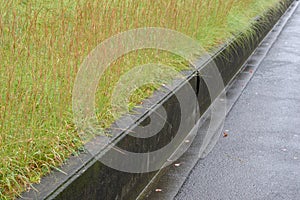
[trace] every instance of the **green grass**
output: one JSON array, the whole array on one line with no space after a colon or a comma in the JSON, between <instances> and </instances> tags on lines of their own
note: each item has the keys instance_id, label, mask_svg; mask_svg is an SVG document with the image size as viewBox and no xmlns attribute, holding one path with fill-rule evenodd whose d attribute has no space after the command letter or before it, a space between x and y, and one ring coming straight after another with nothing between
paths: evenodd
<instances>
[{"instance_id":1,"label":"green grass","mask_svg":"<svg viewBox=\"0 0 300 200\"><path fill-rule=\"evenodd\" d=\"M12 199L34 183L38 183L42 175L46 174L53 168L59 165L72 154L76 153L82 144L72 120L72 89L76 73L85 56L103 40L120 32L139 27L163 27L173 29L188 35L197 40L207 50L217 46L241 31L246 31L251 25L253 18L268 8L275 5L280 0L172 0L168 1L160 0L140 0L138 4L130 0L101 1L73 0L9 0L0 2L0 141L0 199ZM117 60L105 74L97 90L97 114L100 125L104 128L108 127L114 120L110 104L111 90L121 75L136 65L152 62L171 65L178 70L186 69L186 61L169 53L155 50L143 50L136 52L132 52ZM152 94L157 85L147 85L133 93L130 107L140 104L141 100Z\"/></svg>"}]
</instances>

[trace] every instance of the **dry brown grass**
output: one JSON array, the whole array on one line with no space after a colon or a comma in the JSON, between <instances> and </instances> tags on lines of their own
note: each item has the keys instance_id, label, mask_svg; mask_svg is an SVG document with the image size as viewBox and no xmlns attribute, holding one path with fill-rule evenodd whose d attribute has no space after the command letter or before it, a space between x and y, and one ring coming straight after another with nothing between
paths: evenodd
<instances>
[{"instance_id":1,"label":"dry brown grass","mask_svg":"<svg viewBox=\"0 0 300 200\"><path fill-rule=\"evenodd\" d=\"M71 153L75 153L82 144L72 121L71 103L73 82L80 64L88 53L98 44L105 39L120 32L139 27L163 27L179 31L197 39L202 46L209 49L223 42L234 34L248 28L253 17L280 0L188 0L141 0L137 2L129 0L109 1L91 1L81 0L71 1L7 0L0 3L0 109L0 199L12 199L32 183L39 182L41 175L48 173L50 169L61 164ZM109 102L112 85L117 81L119 76L137 64L154 61L173 65L179 70L184 68L183 61L178 58L163 52L155 51L142 51L138 53L134 52L118 60L107 72L99 87L97 95L98 117L103 127L107 127L114 120L111 114ZM137 103L151 93L154 88L150 85L139 92L131 101Z\"/></svg>"}]
</instances>

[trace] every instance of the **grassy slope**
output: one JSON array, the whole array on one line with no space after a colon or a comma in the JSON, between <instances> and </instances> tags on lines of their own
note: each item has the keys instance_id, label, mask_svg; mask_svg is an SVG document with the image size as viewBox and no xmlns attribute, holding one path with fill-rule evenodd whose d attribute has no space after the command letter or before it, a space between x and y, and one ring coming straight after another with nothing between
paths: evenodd
<instances>
[{"instance_id":1,"label":"grassy slope","mask_svg":"<svg viewBox=\"0 0 300 200\"><path fill-rule=\"evenodd\" d=\"M0 199L10 199L25 189L31 183L38 182L42 174L48 173L50 169L60 164L72 153L76 152L81 143L72 121L71 104L72 87L78 67L90 50L105 39L119 32L134 28L149 26L158 26L177 30L197 39L202 46L209 49L223 42L234 34L248 28L253 17L259 14L280 0L190 0L186 1L176 0L165 1L141 0L139 4L133 3L129 0L121 1L88 1L82 0L70 1L66 0L62 1L23 0L11 1L1 1L0 6L0 148ZM104 127L108 127L113 120L109 104L110 90L121 74L138 64L153 62L157 62L174 65L176 69L182 69L186 66L184 61L165 52L149 50L128 54L114 63L99 86L97 93L97 112L100 123ZM136 92L132 99L134 106L153 91L153 86L147 86Z\"/></svg>"}]
</instances>

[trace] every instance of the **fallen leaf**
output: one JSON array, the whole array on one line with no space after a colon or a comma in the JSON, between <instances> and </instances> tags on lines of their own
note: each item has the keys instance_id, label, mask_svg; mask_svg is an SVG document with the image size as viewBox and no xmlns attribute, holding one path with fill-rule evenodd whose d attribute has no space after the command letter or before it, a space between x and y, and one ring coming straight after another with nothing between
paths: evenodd
<instances>
[{"instance_id":1,"label":"fallen leaf","mask_svg":"<svg viewBox=\"0 0 300 200\"><path fill-rule=\"evenodd\" d=\"M228 135L225 131L223 134L223 137L227 137Z\"/></svg>"}]
</instances>

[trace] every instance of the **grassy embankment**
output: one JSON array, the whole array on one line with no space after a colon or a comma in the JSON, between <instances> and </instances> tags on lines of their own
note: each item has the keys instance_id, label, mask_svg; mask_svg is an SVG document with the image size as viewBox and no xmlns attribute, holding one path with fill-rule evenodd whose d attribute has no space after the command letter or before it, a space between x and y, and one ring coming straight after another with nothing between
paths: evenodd
<instances>
[{"instance_id":1,"label":"grassy embankment","mask_svg":"<svg viewBox=\"0 0 300 200\"><path fill-rule=\"evenodd\" d=\"M32 183L39 182L41 176L49 172L51 168L58 166L72 153L76 153L82 144L72 121L72 88L78 67L88 53L106 38L123 31L140 27L163 27L173 29L186 34L197 40L204 48L209 49L224 42L235 33L248 29L254 16L260 14L266 9L274 5L280 0L190 0L186 1L176 0L164 1L142 0L137 3L130 0L107 1L67 0L62 1L22 0L15 1L9 0L0 2L0 130L0 199L12 199ZM119 76L138 64L153 62L172 65L179 70L186 68L186 62L182 59L165 52L154 50L145 50L131 53L121 58L107 71L99 86L97 93L97 115L102 127L108 127L114 119L110 109L110 99L111 91ZM132 107L151 94L155 86L149 85L136 91L132 98Z\"/></svg>"}]
</instances>

